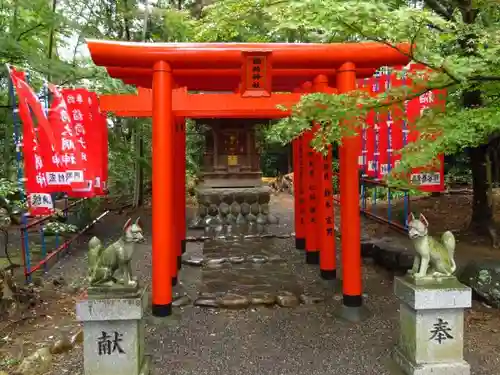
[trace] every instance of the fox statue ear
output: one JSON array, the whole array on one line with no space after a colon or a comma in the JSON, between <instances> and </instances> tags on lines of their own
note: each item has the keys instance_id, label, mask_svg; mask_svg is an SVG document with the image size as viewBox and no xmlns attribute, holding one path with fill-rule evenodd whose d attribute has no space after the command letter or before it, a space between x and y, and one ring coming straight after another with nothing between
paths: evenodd
<instances>
[{"instance_id":1,"label":"fox statue ear","mask_svg":"<svg viewBox=\"0 0 500 375\"><path fill-rule=\"evenodd\" d=\"M142 228L142 223L140 217L137 217L134 223L136 225Z\"/></svg>"},{"instance_id":2,"label":"fox statue ear","mask_svg":"<svg viewBox=\"0 0 500 375\"><path fill-rule=\"evenodd\" d=\"M427 220L423 214L420 214L419 219L427 228L429 225L429 224Z\"/></svg>"},{"instance_id":3,"label":"fox statue ear","mask_svg":"<svg viewBox=\"0 0 500 375\"><path fill-rule=\"evenodd\" d=\"M123 228L124 232L125 231L130 227L132 223L132 219L130 217L126 222Z\"/></svg>"},{"instance_id":4,"label":"fox statue ear","mask_svg":"<svg viewBox=\"0 0 500 375\"><path fill-rule=\"evenodd\" d=\"M415 220L415 217L413 213L410 213L408 216L407 221L409 224L410 222Z\"/></svg>"}]
</instances>

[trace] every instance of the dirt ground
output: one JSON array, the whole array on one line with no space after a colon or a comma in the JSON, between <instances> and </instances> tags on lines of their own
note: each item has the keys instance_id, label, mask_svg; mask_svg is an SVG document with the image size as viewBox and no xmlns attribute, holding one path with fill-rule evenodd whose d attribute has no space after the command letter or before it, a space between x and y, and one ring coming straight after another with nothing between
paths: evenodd
<instances>
[{"instance_id":1,"label":"dirt ground","mask_svg":"<svg viewBox=\"0 0 500 375\"><path fill-rule=\"evenodd\" d=\"M91 235L96 235L108 244L119 235L121 227L128 216L146 216L151 214L147 211L120 214L112 214L99 224L55 266L50 270L49 274L32 285L36 303L30 307L25 305L11 311L11 314L0 322L0 370L11 374L25 355L29 355L39 348L64 336L71 336L80 330L80 325L75 320L75 303L82 291L86 267L86 242ZM498 373L500 346L500 311L489 307L479 302L473 302L473 308L466 312L465 332L466 352L475 358L476 365L473 374L480 375L493 375ZM412 201L412 210L425 213L435 233L450 229L461 230L466 229L470 212L470 197L461 195L437 196ZM492 250L486 242L465 235L460 237L457 252L460 258L479 259L500 259L500 250ZM64 374L79 375L84 370L76 371L67 362L74 363L76 357L81 357L82 347L78 345L71 353L55 356L49 374L58 375ZM385 225L368 221L365 228L375 236L398 235ZM386 287L391 287L391 276L382 270L373 269L372 265L366 265L378 274ZM292 199L288 197L277 197L286 212L290 213Z\"/></svg>"},{"instance_id":2,"label":"dirt ground","mask_svg":"<svg viewBox=\"0 0 500 375\"><path fill-rule=\"evenodd\" d=\"M13 304L7 315L0 320L0 375L4 375L1 371L5 371L10 375L17 367L23 358L33 353L38 349L65 338L69 339L80 331L81 327L75 320L75 304L83 290L87 267L86 253L88 240L93 236L97 236L106 243L113 241L119 236L120 230L127 218L127 214L112 213L72 244L71 248L62 255L58 263L51 268L47 274L40 273L34 276L30 284L19 285L24 289L26 294L23 303ZM53 356L55 374L63 374L68 372L63 366L59 367L58 362L64 358L60 356ZM14 279L18 282L23 279L21 269L16 269Z\"/></svg>"}]
</instances>

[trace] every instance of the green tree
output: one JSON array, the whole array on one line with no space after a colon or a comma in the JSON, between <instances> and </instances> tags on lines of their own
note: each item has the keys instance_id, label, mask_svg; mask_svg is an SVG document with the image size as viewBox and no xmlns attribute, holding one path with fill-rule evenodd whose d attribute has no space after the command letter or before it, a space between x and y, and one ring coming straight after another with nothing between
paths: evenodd
<instances>
[{"instance_id":1,"label":"green tree","mask_svg":"<svg viewBox=\"0 0 500 375\"><path fill-rule=\"evenodd\" d=\"M500 36L499 21L500 11L498 1L470 1L426 0L424 9L419 9L399 1L361 1L311 0L307 1L289 1L275 17L289 20L282 28L286 30L306 30L326 41L342 35L352 40L368 40L380 42L395 48L399 42L409 42L413 46L408 54L411 60L432 69L432 73L424 76L424 72L411 76L422 89L417 93L412 93L405 89L393 89L375 99L368 98L360 92L341 95L312 94L304 97L291 118L283 121L274 130L272 138L287 142L309 126L312 118L324 125L314 141L320 150L324 144L322 138L332 143L340 142L342 136L353 132L353 128L341 128L340 120L348 117L352 125L363 126L363 117L370 108L386 108L388 103L403 105L405 100L433 89L446 88L449 92L445 112L426 111L416 125L422 135L419 141L406 147L403 151L403 158L400 168L394 170L395 174L409 168L428 164L439 153L452 154L466 149L470 156L474 190L473 210L471 228L481 233L489 232L496 246L496 233L494 227L491 199L488 195L488 172L487 151L492 147L497 147L500 115L499 104L500 74L499 43ZM436 140L430 141L431 135L440 134Z\"/></svg>"},{"instance_id":2,"label":"green tree","mask_svg":"<svg viewBox=\"0 0 500 375\"><path fill-rule=\"evenodd\" d=\"M8 64L31 70L30 80L36 88L40 88L41 78L50 76L55 83L72 83L72 77L79 75L79 68L60 58L57 47L64 46L64 36L69 34L71 25L67 18L57 12L54 6L55 1L39 0L5 0L1 2L0 23L0 65L0 144L2 156L0 171L1 176L14 179L15 175L15 147L13 137L14 131L12 119L12 105L8 91L9 79L4 65Z\"/></svg>"},{"instance_id":3,"label":"green tree","mask_svg":"<svg viewBox=\"0 0 500 375\"><path fill-rule=\"evenodd\" d=\"M410 59L432 69L433 73L423 78L423 72L411 76L422 89L418 94L434 89L447 88L448 94L445 113L427 111L415 125L422 134L421 140L403 150L403 161L399 168L394 170L395 174L411 167L428 164L438 153L453 154L464 151L470 156L474 194L471 228L482 234L488 232L496 245L496 234L493 221L492 200L490 194L491 167L498 169L499 165L490 160L489 154L498 147L500 69L499 65L500 3L494 0L377 0L373 1L345 0L220 0L205 8L197 28L197 39L207 41L268 41L313 42L376 41L395 48L399 42L410 42L414 46L408 53ZM371 99L360 93L333 96L320 94L305 95L290 119L284 120L269 133L270 139L286 143L310 126L313 118L324 125L314 142L320 150L325 140L330 143L341 142L342 136L354 132L353 128L340 128L340 120L349 116L353 125L363 126L363 117L372 108L386 109L388 102L402 105L405 100L416 94L403 89L393 89L375 99ZM437 140L430 142L430 135L440 134Z\"/></svg>"},{"instance_id":4,"label":"green tree","mask_svg":"<svg viewBox=\"0 0 500 375\"><path fill-rule=\"evenodd\" d=\"M185 41L192 37L192 19L184 7L191 4L187 1L158 1L154 7L150 6L149 14L145 14L144 1L130 0L90 0L86 1L52 0L3 0L0 15L0 24L4 32L0 36L0 62L15 65L30 71L30 84L38 90L43 79L49 79L56 84L84 86L99 93L132 93L135 89L109 77L104 69L96 67L83 51L86 38L97 38L121 40L141 40L145 37L149 41ZM144 185L148 186L151 175L151 122L147 119L126 119L110 116L109 138L110 186L112 195L129 194L134 188L134 176L130 167L137 161L145 173ZM9 99L7 70L0 68L0 145L3 158L0 168L0 176L16 180L16 155L13 134L12 113ZM144 153L138 158L134 157L137 145L133 137L133 133L142 135ZM198 145L198 138L190 133L188 140L188 149L197 149L191 143ZM189 163L189 168L193 169L193 163ZM195 175L191 170L189 176Z\"/></svg>"}]
</instances>

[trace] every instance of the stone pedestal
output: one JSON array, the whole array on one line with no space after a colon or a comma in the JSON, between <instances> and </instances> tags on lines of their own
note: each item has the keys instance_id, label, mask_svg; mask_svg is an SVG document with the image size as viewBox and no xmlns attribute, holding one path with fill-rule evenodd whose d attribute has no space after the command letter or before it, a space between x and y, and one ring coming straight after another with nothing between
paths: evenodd
<instances>
[{"instance_id":1,"label":"stone pedestal","mask_svg":"<svg viewBox=\"0 0 500 375\"><path fill-rule=\"evenodd\" d=\"M399 341L394 352L394 358L405 374L412 375L470 375L470 366L463 359L464 309L471 306L471 289L458 282L454 277L446 278L440 281L417 282L412 278L407 276L402 278L395 278L394 285L395 294L400 300L400 332Z\"/></svg>"},{"instance_id":2,"label":"stone pedestal","mask_svg":"<svg viewBox=\"0 0 500 375\"><path fill-rule=\"evenodd\" d=\"M84 375L149 375L150 367L150 358L144 354L145 338L145 333L143 317L147 301L147 295L142 288L137 295L133 297L116 298L106 297L91 298L78 302L76 307L77 319L83 322L84 338Z\"/></svg>"}]
</instances>

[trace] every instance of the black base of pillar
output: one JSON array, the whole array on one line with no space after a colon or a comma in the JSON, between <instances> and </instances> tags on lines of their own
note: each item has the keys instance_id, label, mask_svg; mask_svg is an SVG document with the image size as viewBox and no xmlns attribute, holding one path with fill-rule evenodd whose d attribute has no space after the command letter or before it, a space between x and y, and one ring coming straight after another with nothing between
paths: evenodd
<instances>
[{"instance_id":1,"label":"black base of pillar","mask_svg":"<svg viewBox=\"0 0 500 375\"><path fill-rule=\"evenodd\" d=\"M178 280L177 276L173 277L172 276L171 284L172 286L176 286L178 284Z\"/></svg>"},{"instance_id":2,"label":"black base of pillar","mask_svg":"<svg viewBox=\"0 0 500 375\"><path fill-rule=\"evenodd\" d=\"M177 256L177 268L179 271L182 267L182 256L178 255L180 256Z\"/></svg>"},{"instance_id":3,"label":"black base of pillar","mask_svg":"<svg viewBox=\"0 0 500 375\"><path fill-rule=\"evenodd\" d=\"M361 295L349 295L343 294L343 305L347 307L361 307L363 302L362 297Z\"/></svg>"},{"instance_id":4,"label":"black base of pillar","mask_svg":"<svg viewBox=\"0 0 500 375\"><path fill-rule=\"evenodd\" d=\"M181 254L184 254L186 251L186 239L182 239L181 242Z\"/></svg>"},{"instance_id":5,"label":"black base of pillar","mask_svg":"<svg viewBox=\"0 0 500 375\"><path fill-rule=\"evenodd\" d=\"M171 315L172 313L172 305L170 302L169 304L161 305L152 304L152 315L156 317L166 317Z\"/></svg>"},{"instance_id":6,"label":"black base of pillar","mask_svg":"<svg viewBox=\"0 0 500 375\"><path fill-rule=\"evenodd\" d=\"M305 238L295 238L295 246L297 250L305 250L306 246L306 242Z\"/></svg>"},{"instance_id":7,"label":"black base of pillar","mask_svg":"<svg viewBox=\"0 0 500 375\"><path fill-rule=\"evenodd\" d=\"M336 275L336 270L320 270L320 275L322 279L327 280L335 280L337 276Z\"/></svg>"},{"instance_id":8,"label":"black base of pillar","mask_svg":"<svg viewBox=\"0 0 500 375\"><path fill-rule=\"evenodd\" d=\"M320 262L320 252L318 251L306 251L306 263L309 264L314 265L318 265Z\"/></svg>"}]
</instances>

